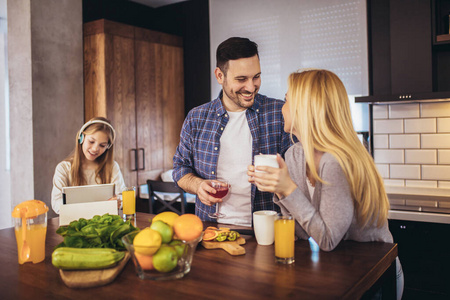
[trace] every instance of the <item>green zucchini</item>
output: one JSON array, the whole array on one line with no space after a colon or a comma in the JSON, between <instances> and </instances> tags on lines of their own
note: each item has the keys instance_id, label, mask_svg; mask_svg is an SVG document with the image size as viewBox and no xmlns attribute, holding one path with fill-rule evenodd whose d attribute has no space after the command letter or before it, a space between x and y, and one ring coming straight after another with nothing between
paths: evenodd
<instances>
[{"instance_id":1,"label":"green zucchini","mask_svg":"<svg viewBox=\"0 0 450 300\"><path fill-rule=\"evenodd\" d=\"M109 248L79 248L61 247L54 250L52 254L52 264L56 267L61 269L74 270L101 269L112 267L114 266L124 258L125 252Z\"/></svg>"}]
</instances>

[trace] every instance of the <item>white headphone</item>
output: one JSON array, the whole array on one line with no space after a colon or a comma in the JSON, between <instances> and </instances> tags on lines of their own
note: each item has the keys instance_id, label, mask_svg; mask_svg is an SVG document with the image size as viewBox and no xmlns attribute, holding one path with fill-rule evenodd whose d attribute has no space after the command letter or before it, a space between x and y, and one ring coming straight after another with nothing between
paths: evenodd
<instances>
[{"instance_id":1,"label":"white headphone","mask_svg":"<svg viewBox=\"0 0 450 300\"><path fill-rule=\"evenodd\" d=\"M89 126L95 123L105 124L105 125L109 126L112 131L112 139L111 143L108 144L107 149L108 149L114 144L116 133L115 135L115 131L111 124L108 123L108 122L101 120L92 120L90 121L89 121L82 126L79 132L77 137L79 144L82 144L84 140L84 136L83 131Z\"/></svg>"}]
</instances>

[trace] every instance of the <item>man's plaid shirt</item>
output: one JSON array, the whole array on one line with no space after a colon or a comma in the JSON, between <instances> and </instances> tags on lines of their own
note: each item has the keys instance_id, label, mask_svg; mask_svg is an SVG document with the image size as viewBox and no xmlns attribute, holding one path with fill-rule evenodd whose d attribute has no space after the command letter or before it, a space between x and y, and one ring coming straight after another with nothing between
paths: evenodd
<instances>
[{"instance_id":1,"label":"man's plaid shirt","mask_svg":"<svg viewBox=\"0 0 450 300\"><path fill-rule=\"evenodd\" d=\"M218 98L191 110L185 119L180 136L180 142L173 159L174 167L173 178L176 183L184 176L190 173L205 179L216 179L216 171L220 148L220 138L228 120L228 115L221 101L222 91ZM286 151L292 144L289 134L284 132L284 122L281 110L284 102L280 100L269 98L263 95L257 94L253 106L245 111L252 137L252 156L259 154L274 154L279 153L283 156ZM251 187L251 205L252 211L265 210L279 210L278 206L273 203L273 194L257 190L255 185ZM203 221L216 221L209 218L208 214L215 211L215 206L208 206L202 203L197 196L195 212Z\"/></svg>"}]
</instances>

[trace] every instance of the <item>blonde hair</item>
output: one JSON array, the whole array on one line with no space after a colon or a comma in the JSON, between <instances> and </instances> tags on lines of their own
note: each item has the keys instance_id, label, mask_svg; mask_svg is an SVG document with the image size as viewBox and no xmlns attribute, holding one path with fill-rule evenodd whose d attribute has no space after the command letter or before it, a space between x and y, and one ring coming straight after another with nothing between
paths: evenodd
<instances>
[{"instance_id":1,"label":"blonde hair","mask_svg":"<svg viewBox=\"0 0 450 300\"><path fill-rule=\"evenodd\" d=\"M378 172L373 160L358 138L353 126L347 93L341 80L332 72L325 70L310 70L291 73L288 80L288 92L291 123L290 133L295 132L301 142L304 149L306 163L312 177L316 180L326 184L319 176L314 161L314 150L330 153L337 159L345 174L350 187L358 223L363 227L376 221L377 226L380 227L386 223L389 209L389 203L382 179Z\"/></svg>"},{"instance_id":2,"label":"blonde hair","mask_svg":"<svg viewBox=\"0 0 450 300\"><path fill-rule=\"evenodd\" d=\"M114 147L113 140L114 134L110 126L102 123L93 123L84 129L82 133L85 135L89 135L99 131L104 132L108 137L108 142L112 146L103 153L103 154L96 159L98 165L95 171L95 179L98 184L111 183L114 160ZM82 158L84 155L82 149L82 145L79 141L79 136L80 132L77 131L74 151L64 160L71 162L70 181L70 186L75 186L86 185L87 181L83 173L82 164ZM110 124L110 121L102 117L95 117L89 121L98 120L106 122Z\"/></svg>"}]
</instances>

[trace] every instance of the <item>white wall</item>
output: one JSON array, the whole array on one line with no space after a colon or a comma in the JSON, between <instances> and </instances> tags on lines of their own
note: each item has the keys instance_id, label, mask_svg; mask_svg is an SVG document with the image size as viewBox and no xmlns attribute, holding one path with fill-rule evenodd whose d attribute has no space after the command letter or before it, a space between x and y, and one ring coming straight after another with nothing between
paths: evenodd
<instances>
[{"instance_id":1,"label":"white wall","mask_svg":"<svg viewBox=\"0 0 450 300\"><path fill-rule=\"evenodd\" d=\"M354 102L354 96L368 95L368 71L366 5L366 0L276 0L210 0L210 30L212 98L216 98L221 88L214 77L213 71L216 65L215 54L217 46L223 41L232 36L246 37L258 43L262 70L262 82L260 93L276 98L283 99L287 89L287 78L290 73L302 68L324 68L333 71L341 78L350 96L350 102ZM368 109L366 104L352 104L352 113L356 130L369 130Z\"/></svg>"}]
</instances>

